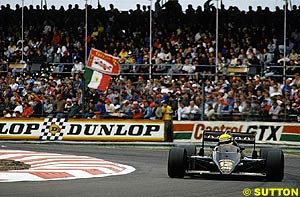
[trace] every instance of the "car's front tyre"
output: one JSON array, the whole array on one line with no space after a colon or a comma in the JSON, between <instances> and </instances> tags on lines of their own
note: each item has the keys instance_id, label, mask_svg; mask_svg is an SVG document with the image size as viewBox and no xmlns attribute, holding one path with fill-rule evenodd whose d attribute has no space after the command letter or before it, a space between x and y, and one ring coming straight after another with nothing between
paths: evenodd
<instances>
[{"instance_id":1,"label":"car's front tyre","mask_svg":"<svg viewBox=\"0 0 300 197\"><path fill-rule=\"evenodd\" d=\"M169 177L174 178L182 178L184 177L187 166L187 153L185 149L185 148L178 147L174 147L169 151L168 164L168 173Z\"/></svg>"},{"instance_id":2,"label":"car's front tyre","mask_svg":"<svg viewBox=\"0 0 300 197\"><path fill-rule=\"evenodd\" d=\"M197 150L195 145L179 145L175 147L185 148L184 149L186 150L188 158L189 156L193 156L197 154Z\"/></svg>"}]
</instances>

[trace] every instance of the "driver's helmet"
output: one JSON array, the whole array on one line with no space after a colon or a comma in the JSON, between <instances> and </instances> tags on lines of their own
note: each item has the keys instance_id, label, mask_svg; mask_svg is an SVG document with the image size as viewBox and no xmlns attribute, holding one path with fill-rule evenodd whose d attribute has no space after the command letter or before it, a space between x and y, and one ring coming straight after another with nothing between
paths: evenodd
<instances>
[{"instance_id":1,"label":"driver's helmet","mask_svg":"<svg viewBox=\"0 0 300 197\"><path fill-rule=\"evenodd\" d=\"M232 136L226 132L224 133L219 136L219 144L233 144L232 140Z\"/></svg>"}]
</instances>

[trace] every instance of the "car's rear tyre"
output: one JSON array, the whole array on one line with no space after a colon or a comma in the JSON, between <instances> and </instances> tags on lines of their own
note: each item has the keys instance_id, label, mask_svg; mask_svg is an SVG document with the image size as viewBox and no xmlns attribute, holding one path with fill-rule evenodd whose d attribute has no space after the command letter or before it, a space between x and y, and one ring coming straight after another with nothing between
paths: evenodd
<instances>
[{"instance_id":1,"label":"car's rear tyre","mask_svg":"<svg viewBox=\"0 0 300 197\"><path fill-rule=\"evenodd\" d=\"M178 147L184 148L186 150L188 163L186 167L186 169L194 169L195 167L195 160L191 159L189 159L189 157L194 156L197 154L197 150L195 145L179 145Z\"/></svg>"},{"instance_id":2,"label":"car's rear tyre","mask_svg":"<svg viewBox=\"0 0 300 197\"><path fill-rule=\"evenodd\" d=\"M282 151L283 150L276 149L274 150L269 150L267 153L266 164L265 169L266 167L266 174L267 180L272 181L282 181L284 176L284 155Z\"/></svg>"},{"instance_id":3,"label":"car's rear tyre","mask_svg":"<svg viewBox=\"0 0 300 197\"><path fill-rule=\"evenodd\" d=\"M182 178L184 177L187 166L187 150L181 147L174 147L169 151L168 164L168 173L169 177L174 178Z\"/></svg>"}]
</instances>

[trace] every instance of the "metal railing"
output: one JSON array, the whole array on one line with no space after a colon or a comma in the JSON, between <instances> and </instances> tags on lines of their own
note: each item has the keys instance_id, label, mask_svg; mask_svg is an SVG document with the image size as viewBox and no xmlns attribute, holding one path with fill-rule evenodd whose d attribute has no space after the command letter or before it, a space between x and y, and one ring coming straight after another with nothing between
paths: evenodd
<instances>
[{"instance_id":1,"label":"metal railing","mask_svg":"<svg viewBox=\"0 0 300 197\"><path fill-rule=\"evenodd\" d=\"M264 65L255 65L241 66L227 65L223 66L217 65L196 65L174 64L120 64L121 70L120 76L125 76L140 75L149 78L160 76L202 76L210 77L223 76L232 76L251 77L257 75L263 77L267 77L271 76L277 78L278 80L282 79L282 84L287 77L292 77L296 71L300 73L300 66L283 66L274 64ZM39 71L46 74L50 75L55 74L62 74L66 75L71 74L74 63L46 63L40 63L40 68L38 69L34 68L33 72ZM9 67L10 63L0 63L0 72L7 72L11 70ZM32 72L32 63L31 62L23 72ZM190 66L196 68L194 72L189 72L185 69ZM156 68L164 68L164 70L156 71Z\"/></svg>"},{"instance_id":2,"label":"metal railing","mask_svg":"<svg viewBox=\"0 0 300 197\"><path fill-rule=\"evenodd\" d=\"M214 118L208 118L207 116L200 114L193 114L192 118L189 117L184 119L180 119L180 121L244 121L248 122L252 121L259 122L291 122L293 123L300 122L300 115L294 114L282 115L278 115L278 119L273 119L271 118L273 117L260 114L255 114L235 113L215 113L213 117ZM89 113L91 114L85 113L75 114L71 116L70 117L68 113L61 113L59 117L62 118L78 118L105 119L117 119L115 118L121 119L119 118L128 119L132 119L132 117L128 118L128 117L121 114L121 112L118 116L118 112L112 114L108 114L102 115L100 113L96 112L94 113ZM44 113L37 117L43 118L48 117L56 117L56 113L52 113L48 114ZM177 114L177 112L173 112L173 120L179 120ZM160 119L155 117L152 119Z\"/></svg>"},{"instance_id":3,"label":"metal railing","mask_svg":"<svg viewBox=\"0 0 300 197\"><path fill-rule=\"evenodd\" d=\"M184 70L183 69L184 64L154 64L150 65L144 64L121 64L121 76L130 77L134 77L137 81L137 76L143 76L151 78L162 76L171 76L175 78L181 76L186 76L190 78L208 77L223 76L232 76L251 77L255 75L259 75L263 77L269 77L267 76L276 77L282 79L282 83L285 83L284 79L287 77L290 77L300 70L300 66L287 66L285 67L277 65L270 65L264 67L260 65L253 65L245 67L231 66L226 66L221 69L213 65L195 65L196 69L195 72L189 73ZM70 63L44 63L40 65L40 70L39 74L52 75L70 75L74 64ZM229 113L225 113L219 114L215 113L214 118L209 120L229 120L233 121L237 120L248 121L277 121L270 118L269 119L264 116L260 114L251 114ZM287 122L298 122L298 115L286 113L283 117L281 115L279 119ZM0 64L0 68L4 68L0 72L5 72L10 71L9 64ZM196 120L208 120L203 111L201 112ZM156 72L155 69L157 67L165 67L165 70L162 72ZM196 72L202 69L203 71L209 70L213 73L208 73ZM173 116L177 120L177 115L175 112ZM77 117L83 117L81 113ZM30 66L26 68L28 68L30 72ZM201 95L205 95L203 91ZM41 114L41 116L45 116L45 114ZM201 104L204 106L205 102ZM99 118L102 116L96 116Z\"/></svg>"}]
</instances>

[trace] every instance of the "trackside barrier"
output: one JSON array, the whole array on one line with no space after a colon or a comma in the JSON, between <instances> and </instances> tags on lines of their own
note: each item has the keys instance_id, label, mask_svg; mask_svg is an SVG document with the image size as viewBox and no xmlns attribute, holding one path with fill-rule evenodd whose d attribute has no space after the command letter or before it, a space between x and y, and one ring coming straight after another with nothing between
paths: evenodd
<instances>
[{"instance_id":1,"label":"trackside barrier","mask_svg":"<svg viewBox=\"0 0 300 197\"><path fill-rule=\"evenodd\" d=\"M113 119L98 120L96 119L67 119L63 118L59 119L55 118L33 119L28 119L4 118L0 120L0 140L36 140L59 141L139 141L160 142L164 141L164 122L160 120L135 120ZM252 122L230 121L173 121L173 135L175 141L201 142L202 138L202 134L204 130L224 131L229 130L232 132L242 132L242 133L257 132L256 141L259 143L264 143L293 144L300 145L300 123L268 122Z\"/></svg>"},{"instance_id":2,"label":"trackside barrier","mask_svg":"<svg viewBox=\"0 0 300 197\"><path fill-rule=\"evenodd\" d=\"M245 133L256 132L256 141L259 143L268 143L289 144L293 144L300 145L300 123L269 122L250 122L228 121L174 121L173 124L174 140L183 140L193 142L200 142L202 139L202 134L204 130L224 131L239 132Z\"/></svg>"},{"instance_id":3,"label":"trackside barrier","mask_svg":"<svg viewBox=\"0 0 300 197\"><path fill-rule=\"evenodd\" d=\"M106 120L82 119L49 118L41 119L26 119L7 118L3 119L0 119L0 140L36 140L59 141L154 141L164 141L164 122L159 120Z\"/></svg>"}]
</instances>

